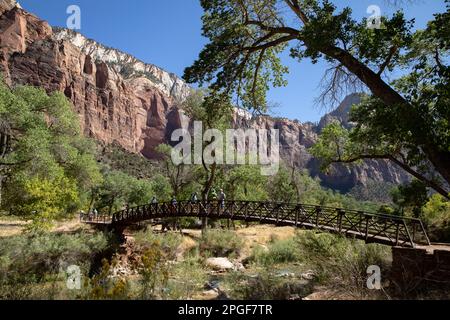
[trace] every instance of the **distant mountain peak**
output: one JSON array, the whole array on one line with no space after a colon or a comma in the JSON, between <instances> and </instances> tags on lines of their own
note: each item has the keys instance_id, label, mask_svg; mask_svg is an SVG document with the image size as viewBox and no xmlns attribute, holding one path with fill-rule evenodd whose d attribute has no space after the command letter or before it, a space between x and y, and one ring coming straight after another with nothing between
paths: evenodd
<instances>
[{"instance_id":1,"label":"distant mountain peak","mask_svg":"<svg viewBox=\"0 0 450 320\"><path fill-rule=\"evenodd\" d=\"M338 121L345 127L350 127L349 118L349 114L352 107L354 105L361 103L362 95L364 94L358 93L354 93L345 97L341 103L336 109L322 117L318 125L318 130L320 131L328 125L334 121Z\"/></svg>"}]
</instances>

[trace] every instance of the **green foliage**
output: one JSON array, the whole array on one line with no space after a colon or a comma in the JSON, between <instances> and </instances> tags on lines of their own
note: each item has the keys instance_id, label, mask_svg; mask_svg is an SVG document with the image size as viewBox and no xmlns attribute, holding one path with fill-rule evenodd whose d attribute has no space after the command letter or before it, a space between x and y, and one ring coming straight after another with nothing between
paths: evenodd
<instances>
[{"instance_id":1,"label":"green foliage","mask_svg":"<svg viewBox=\"0 0 450 320\"><path fill-rule=\"evenodd\" d=\"M364 242L356 240L349 240L342 237L324 233L306 232L298 232L295 240L298 248L301 253L303 261L317 273L318 281L324 283L334 283L349 290L354 290L354 293L360 294L366 291L367 269L370 265L376 265L380 266L381 270L387 270L390 263L391 255L390 248L386 246L373 244L365 244Z\"/></svg>"},{"instance_id":2,"label":"green foliage","mask_svg":"<svg viewBox=\"0 0 450 320\"><path fill-rule=\"evenodd\" d=\"M348 154L351 150L351 146L349 143L349 134L348 130L341 126L341 124L337 121L333 121L332 123L325 127L322 131L319 139L317 143L312 146L309 150L311 154L318 158L322 159L322 169L327 169L331 163L341 161L345 161L349 158Z\"/></svg>"},{"instance_id":3,"label":"green foliage","mask_svg":"<svg viewBox=\"0 0 450 320\"><path fill-rule=\"evenodd\" d=\"M290 173L287 168L282 166L277 174L270 178L266 186L267 192L271 201L278 201L295 202L314 205L318 205L370 211L375 211L379 207L375 202L365 201L349 194L343 194L322 187L318 178L312 178L306 170L301 172L292 168Z\"/></svg>"},{"instance_id":4,"label":"green foliage","mask_svg":"<svg viewBox=\"0 0 450 320\"><path fill-rule=\"evenodd\" d=\"M382 181L369 180L363 185L359 184L354 187L350 190L349 195L360 201L371 201L379 203L389 203L392 201L391 194L393 188L395 184Z\"/></svg>"},{"instance_id":5,"label":"green foliage","mask_svg":"<svg viewBox=\"0 0 450 320\"><path fill-rule=\"evenodd\" d=\"M78 206L77 202L79 201L78 191L76 183L65 177L55 177L53 181L50 181L45 178L41 178L35 177L29 180L25 177L17 177L14 181L14 188L23 192L8 193L7 201L18 203L14 209L14 213L21 216L32 219L32 223L28 229L43 230L51 228L53 220L64 218L66 213L73 212Z\"/></svg>"},{"instance_id":6,"label":"green foliage","mask_svg":"<svg viewBox=\"0 0 450 320\"><path fill-rule=\"evenodd\" d=\"M272 243L269 247L267 251L265 251L260 247L255 247L249 259L250 262L254 262L258 265L270 266L276 264L288 263L295 262L300 260L300 256L298 251L296 247L297 246L296 242L292 239L288 239L286 240L279 240Z\"/></svg>"},{"instance_id":7,"label":"green foliage","mask_svg":"<svg viewBox=\"0 0 450 320\"><path fill-rule=\"evenodd\" d=\"M49 96L44 90L30 87L19 87L13 90L9 89L2 81L0 87L0 114L2 133L10 137L11 142L6 153L2 153L0 160L0 175L7 180L0 191L7 200L0 204L5 210L30 218L36 218L35 228L47 227L49 222L55 218L69 215L82 205L91 189L101 183L102 178L94 154L93 144L82 135L79 124L79 120L67 99L60 93L54 93Z\"/></svg>"},{"instance_id":8,"label":"green foliage","mask_svg":"<svg viewBox=\"0 0 450 320\"><path fill-rule=\"evenodd\" d=\"M164 195L164 199L171 200L173 196L180 197L184 196L187 200L190 196L189 192L193 184L195 184L195 175L197 167L184 164L185 163L175 164L172 160L172 147L166 144L161 144L156 149L156 150L162 158L164 171L163 170L166 181L162 181L162 175L157 178L164 183L159 186L159 193L165 193L170 190L172 194Z\"/></svg>"},{"instance_id":9,"label":"green foliage","mask_svg":"<svg viewBox=\"0 0 450 320\"><path fill-rule=\"evenodd\" d=\"M29 299L33 296L30 287L38 285L42 285L49 281L54 276L58 277L60 271L70 265L78 265L81 269L83 274L88 274L94 256L103 251L107 248L109 239L102 233L93 234L83 233L77 233L72 235L43 233L44 234L29 234L4 238L0 239L0 289L0 297L3 299ZM37 298L44 298L43 295Z\"/></svg>"},{"instance_id":10,"label":"green foliage","mask_svg":"<svg viewBox=\"0 0 450 320\"><path fill-rule=\"evenodd\" d=\"M243 244L241 238L234 232L227 230L211 229L204 233L199 243L200 252L204 255L208 257L237 257L239 254Z\"/></svg>"},{"instance_id":11,"label":"green foliage","mask_svg":"<svg viewBox=\"0 0 450 320\"><path fill-rule=\"evenodd\" d=\"M224 191L228 196L229 199L253 201L262 201L268 199L268 193L266 189L267 183L267 177L261 175L261 168L256 165L240 165L232 168L225 173L224 182Z\"/></svg>"},{"instance_id":12,"label":"green foliage","mask_svg":"<svg viewBox=\"0 0 450 320\"><path fill-rule=\"evenodd\" d=\"M271 269L264 269L259 271L258 275L254 277L250 277L242 273L232 273L225 278L225 285L230 293L230 295L233 299L250 300L288 300L293 296L304 297L312 293L313 289L313 285L310 283L306 283L293 279L287 279L276 276L273 273Z\"/></svg>"},{"instance_id":13,"label":"green foliage","mask_svg":"<svg viewBox=\"0 0 450 320\"><path fill-rule=\"evenodd\" d=\"M216 130L220 131L223 137L225 134L225 130L229 128L229 125L232 120L232 106L226 93L215 93L213 89L208 92L201 90L197 90L190 95L186 100L183 107L187 115L194 120L202 123L202 129L205 133L208 130ZM201 160L202 166L192 169L195 173L194 177L199 183L202 189L201 194L202 199L208 199L212 188L216 181L218 174L218 165L221 161L221 155L215 152L224 154L223 141L217 140L220 137L212 136L209 141L202 140L202 149ZM208 158L206 156L208 148L215 149L209 151Z\"/></svg>"},{"instance_id":14,"label":"green foliage","mask_svg":"<svg viewBox=\"0 0 450 320\"><path fill-rule=\"evenodd\" d=\"M144 249L158 241L161 248L166 256L168 260L175 260L177 255L178 249L182 242L182 236L178 233L172 233L156 234L153 230L148 230L139 232L134 235L136 245Z\"/></svg>"},{"instance_id":15,"label":"green foliage","mask_svg":"<svg viewBox=\"0 0 450 320\"><path fill-rule=\"evenodd\" d=\"M164 176L160 174L156 174L152 179L153 187L153 192L156 197L157 197L158 201L167 201L171 200L170 198L173 192L169 182L168 179Z\"/></svg>"},{"instance_id":16,"label":"green foliage","mask_svg":"<svg viewBox=\"0 0 450 320\"><path fill-rule=\"evenodd\" d=\"M169 270L167 264L167 258L158 241L153 241L144 252L142 256L142 265L139 271L141 278L141 299L153 299L162 295L164 289L167 285L169 274Z\"/></svg>"},{"instance_id":17,"label":"green foliage","mask_svg":"<svg viewBox=\"0 0 450 320\"><path fill-rule=\"evenodd\" d=\"M110 263L106 259L102 259L102 267L99 273L95 275L91 278L86 279L83 290L84 294L83 298L91 300L122 300L126 299L129 291L129 283L125 279L121 278L111 278L111 270L118 264L117 260L115 260Z\"/></svg>"},{"instance_id":18,"label":"green foliage","mask_svg":"<svg viewBox=\"0 0 450 320\"><path fill-rule=\"evenodd\" d=\"M194 258L188 258L176 264L170 272L170 279L168 283L168 289L167 296L169 299L180 300L186 300L193 299L196 294L204 290L204 286L208 279L207 272L197 258L193 257Z\"/></svg>"},{"instance_id":19,"label":"green foliage","mask_svg":"<svg viewBox=\"0 0 450 320\"><path fill-rule=\"evenodd\" d=\"M109 213L115 212L123 209L127 204L131 207L149 203L150 199L154 195L152 183L146 180L140 180L119 171L105 172L105 180L97 192L98 201L96 206L100 209L107 209L108 214Z\"/></svg>"},{"instance_id":20,"label":"green foliage","mask_svg":"<svg viewBox=\"0 0 450 320\"><path fill-rule=\"evenodd\" d=\"M272 177L272 178L268 185L268 193L273 201L288 202L294 202L297 194L295 187L291 181L291 176L289 172L285 168L281 167L278 171L276 175Z\"/></svg>"},{"instance_id":21,"label":"green foliage","mask_svg":"<svg viewBox=\"0 0 450 320\"><path fill-rule=\"evenodd\" d=\"M407 215L412 216L416 218L421 218L422 208L428 200L428 194L426 186L422 182L417 180L413 180L412 182L408 184L402 185L392 191L392 196L394 204L398 207L402 215Z\"/></svg>"},{"instance_id":22,"label":"green foliage","mask_svg":"<svg viewBox=\"0 0 450 320\"><path fill-rule=\"evenodd\" d=\"M130 176L140 179L154 180L154 176L159 174L161 167L159 163L145 158L144 155L132 153L123 149L119 144L114 143L110 145L99 147L100 151L98 156L98 160L109 168L114 171L120 171L125 173Z\"/></svg>"},{"instance_id":23,"label":"green foliage","mask_svg":"<svg viewBox=\"0 0 450 320\"><path fill-rule=\"evenodd\" d=\"M428 227L428 231L431 241L440 242L450 242L450 202L444 198L440 195L434 194L427 202L422 209L422 218L424 222Z\"/></svg>"}]
</instances>

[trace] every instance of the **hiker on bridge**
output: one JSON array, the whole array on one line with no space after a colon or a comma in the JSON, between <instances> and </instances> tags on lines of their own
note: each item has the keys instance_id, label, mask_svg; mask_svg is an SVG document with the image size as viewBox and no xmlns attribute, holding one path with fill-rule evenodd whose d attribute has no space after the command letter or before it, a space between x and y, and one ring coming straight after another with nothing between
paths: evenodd
<instances>
[{"instance_id":1,"label":"hiker on bridge","mask_svg":"<svg viewBox=\"0 0 450 320\"><path fill-rule=\"evenodd\" d=\"M218 197L219 202L221 209L224 209L225 205L226 195L223 190L224 189L220 189Z\"/></svg>"},{"instance_id":2,"label":"hiker on bridge","mask_svg":"<svg viewBox=\"0 0 450 320\"><path fill-rule=\"evenodd\" d=\"M155 197L157 196L153 196L150 202L151 204L156 205L158 202L157 198Z\"/></svg>"},{"instance_id":3,"label":"hiker on bridge","mask_svg":"<svg viewBox=\"0 0 450 320\"><path fill-rule=\"evenodd\" d=\"M198 202L198 196L197 192L194 192L191 197L190 204L190 211L191 215L195 213L193 212L196 211L196 206Z\"/></svg>"},{"instance_id":4,"label":"hiker on bridge","mask_svg":"<svg viewBox=\"0 0 450 320\"><path fill-rule=\"evenodd\" d=\"M171 201L172 209L172 211L171 209L173 215L176 215L177 211L177 206L178 202L175 196L173 196Z\"/></svg>"},{"instance_id":5,"label":"hiker on bridge","mask_svg":"<svg viewBox=\"0 0 450 320\"><path fill-rule=\"evenodd\" d=\"M84 210L81 210L80 213L80 221L83 221L85 218L86 214Z\"/></svg>"},{"instance_id":6,"label":"hiker on bridge","mask_svg":"<svg viewBox=\"0 0 450 320\"><path fill-rule=\"evenodd\" d=\"M198 201L198 196L197 192L194 192L191 197L191 204L196 204Z\"/></svg>"}]
</instances>

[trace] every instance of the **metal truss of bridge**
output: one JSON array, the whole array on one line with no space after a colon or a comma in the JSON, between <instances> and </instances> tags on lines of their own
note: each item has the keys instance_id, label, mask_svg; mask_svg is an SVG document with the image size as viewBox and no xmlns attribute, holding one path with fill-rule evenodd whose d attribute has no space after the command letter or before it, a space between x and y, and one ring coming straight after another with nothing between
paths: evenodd
<instances>
[{"instance_id":1,"label":"metal truss of bridge","mask_svg":"<svg viewBox=\"0 0 450 320\"><path fill-rule=\"evenodd\" d=\"M101 215L97 216L83 215L80 219L85 223L99 225L105 225L113 229L122 230L128 226L142 221L175 217L189 217L238 220L250 222L258 222L262 224L273 224L279 226L292 226L300 228L320 230L366 241L366 243L377 243L394 246L411 247L418 245L431 245L422 221L418 219L336 208L290 203L238 201L226 201L222 203L218 201L200 201L193 203L189 201L181 201L176 204L168 203L149 204L120 211L111 215Z\"/></svg>"}]
</instances>

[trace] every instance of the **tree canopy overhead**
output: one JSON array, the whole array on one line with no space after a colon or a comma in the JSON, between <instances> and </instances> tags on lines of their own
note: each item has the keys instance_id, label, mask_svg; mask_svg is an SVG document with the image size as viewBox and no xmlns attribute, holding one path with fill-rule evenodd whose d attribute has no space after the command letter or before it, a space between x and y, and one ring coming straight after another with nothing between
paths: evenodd
<instances>
[{"instance_id":1,"label":"tree canopy overhead","mask_svg":"<svg viewBox=\"0 0 450 320\"><path fill-rule=\"evenodd\" d=\"M340 154L325 152L327 162L351 162L366 158L387 159L391 160L442 194L449 196L445 186L450 182L449 95L449 68L447 64L449 51L450 19L449 0L445 0L447 11L436 15L425 30L414 31L414 21L407 21L400 10L391 17L381 17L382 27L378 29L368 28L366 19L357 22L352 16L352 9L347 7L339 11L332 1L324 0L201 0L204 11L203 20L203 35L209 40L193 65L187 68L184 75L185 81L209 86L213 94L225 94L236 99L244 107L263 111L267 109L266 93L271 86L281 86L286 84L284 76L288 71L279 58L284 50L289 49L291 57L296 60L311 59L314 63L324 58L330 65L321 97L323 101L335 100L348 90L358 90L362 85L372 96L353 114L358 126L348 137L352 145L351 152ZM407 70L408 74L392 81L388 80L391 70Z\"/></svg>"}]
</instances>

